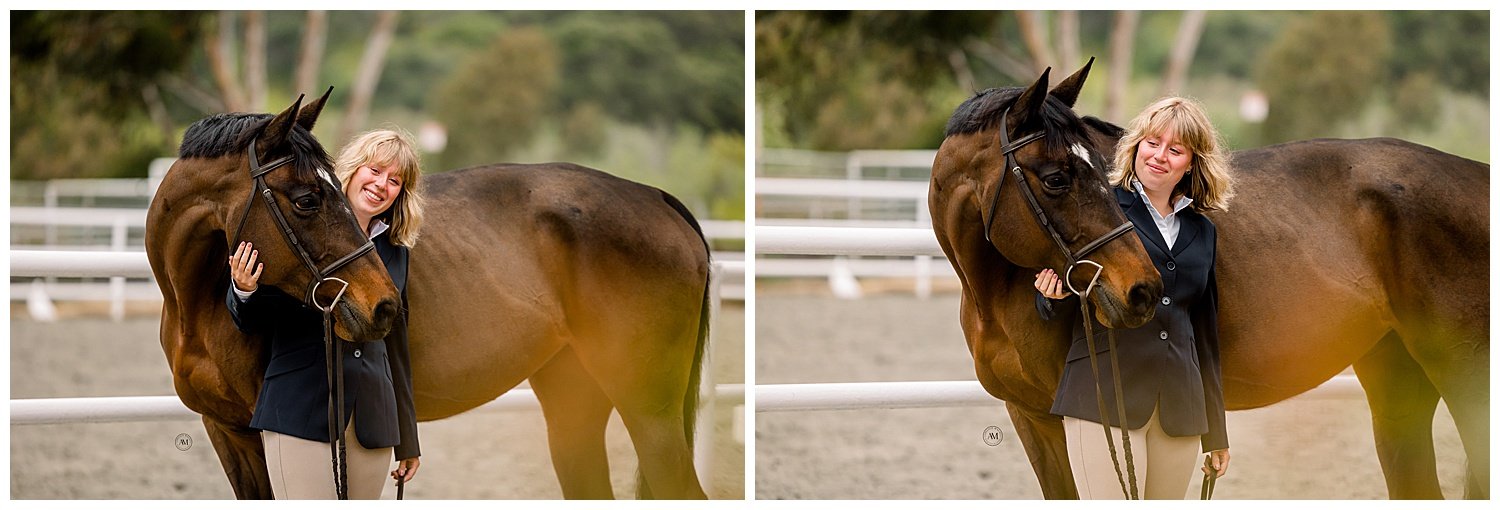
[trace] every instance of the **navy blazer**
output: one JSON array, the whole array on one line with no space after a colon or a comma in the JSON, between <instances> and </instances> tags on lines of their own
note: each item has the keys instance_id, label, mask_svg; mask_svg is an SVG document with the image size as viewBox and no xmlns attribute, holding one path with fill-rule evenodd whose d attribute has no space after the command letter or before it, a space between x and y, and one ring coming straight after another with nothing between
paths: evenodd
<instances>
[{"instance_id":1,"label":"navy blazer","mask_svg":"<svg viewBox=\"0 0 1500 510\"><path fill-rule=\"evenodd\" d=\"M321 312L274 287L262 286L241 304L232 288L228 290L227 304L236 324L243 332L267 334L271 342L271 357L258 398L250 427L328 443L328 388ZM387 233L374 238L375 248L401 295L402 305L391 331L383 341L343 342L345 390L344 420L353 415L356 438L366 448L395 447L394 455L397 460L420 456L414 407L407 334L406 280L409 250L392 244Z\"/></svg>"},{"instance_id":2,"label":"navy blazer","mask_svg":"<svg viewBox=\"0 0 1500 510\"><path fill-rule=\"evenodd\" d=\"M1216 227L1207 217L1187 207L1178 213L1179 235L1170 251L1150 213L1151 204L1132 191L1116 187L1115 195L1161 276L1164 293L1151 320L1140 327L1115 331L1128 430L1143 427L1158 404L1160 408L1159 422L1166 433L1175 437L1200 435L1204 452L1228 448L1218 342L1217 291L1215 275ZM1108 417L1100 419L1095 380L1088 358L1088 350L1076 294L1062 300L1050 300L1037 293L1037 309L1044 321L1063 316L1073 323L1072 341L1051 413L1114 425L1118 418L1105 329L1098 322L1094 322L1095 343Z\"/></svg>"}]
</instances>

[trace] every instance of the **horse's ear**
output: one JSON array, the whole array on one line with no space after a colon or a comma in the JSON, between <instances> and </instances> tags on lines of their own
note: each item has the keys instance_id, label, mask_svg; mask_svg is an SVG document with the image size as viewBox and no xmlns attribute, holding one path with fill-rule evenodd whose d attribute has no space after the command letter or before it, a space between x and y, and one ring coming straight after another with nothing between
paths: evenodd
<instances>
[{"instance_id":1,"label":"horse's ear","mask_svg":"<svg viewBox=\"0 0 1500 510\"><path fill-rule=\"evenodd\" d=\"M297 124L306 130L311 132L334 87L330 86L328 90L319 98L300 109L297 116Z\"/></svg>"},{"instance_id":2,"label":"horse's ear","mask_svg":"<svg viewBox=\"0 0 1500 510\"><path fill-rule=\"evenodd\" d=\"M1010 130L1017 132L1022 131L1029 127L1039 127L1042 117L1042 110L1047 95L1049 76L1051 68L1049 66L1034 84L1021 93L1010 109Z\"/></svg>"},{"instance_id":3,"label":"horse's ear","mask_svg":"<svg viewBox=\"0 0 1500 510\"><path fill-rule=\"evenodd\" d=\"M1090 70L1091 66L1095 59L1092 56L1089 61L1079 70L1064 80L1055 88L1049 93L1059 99L1070 108L1074 106Z\"/></svg>"},{"instance_id":4,"label":"horse's ear","mask_svg":"<svg viewBox=\"0 0 1500 510\"><path fill-rule=\"evenodd\" d=\"M259 136L257 146L258 152L263 154L271 149L282 145L290 134L297 119L303 95L299 95L295 103L270 120L266 127Z\"/></svg>"}]
</instances>

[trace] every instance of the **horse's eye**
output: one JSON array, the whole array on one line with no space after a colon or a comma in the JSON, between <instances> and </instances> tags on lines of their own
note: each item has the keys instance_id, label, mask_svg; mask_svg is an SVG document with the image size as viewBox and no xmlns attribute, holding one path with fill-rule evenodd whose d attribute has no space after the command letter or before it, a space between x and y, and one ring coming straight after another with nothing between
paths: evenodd
<instances>
[{"instance_id":1,"label":"horse's eye","mask_svg":"<svg viewBox=\"0 0 1500 510\"><path fill-rule=\"evenodd\" d=\"M1058 190L1066 188L1070 181L1064 176L1060 174L1054 174L1044 178L1043 182L1046 187L1051 189Z\"/></svg>"},{"instance_id":2,"label":"horse's eye","mask_svg":"<svg viewBox=\"0 0 1500 510\"><path fill-rule=\"evenodd\" d=\"M299 198L295 200L294 204L298 209L310 211L316 209L319 204L317 199L313 196L307 195Z\"/></svg>"}]
</instances>

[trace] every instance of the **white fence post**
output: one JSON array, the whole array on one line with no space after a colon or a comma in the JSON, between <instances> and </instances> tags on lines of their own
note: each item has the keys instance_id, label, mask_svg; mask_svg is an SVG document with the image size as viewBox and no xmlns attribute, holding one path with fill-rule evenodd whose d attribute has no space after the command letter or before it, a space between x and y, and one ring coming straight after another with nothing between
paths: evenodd
<instances>
[{"instance_id":1,"label":"white fence post","mask_svg":"<svg viewBox=\"0 0 1500 510\"><path fill-rule=\"evenodd\" d=\"M126 279L122 276L110 276L110 317L116 322L122 322L125 316L125 289ZM117 216L114 220L111 237L111 247L113 252L124 252L128 235L125 216Z\"/></svg>"}]
</instances>

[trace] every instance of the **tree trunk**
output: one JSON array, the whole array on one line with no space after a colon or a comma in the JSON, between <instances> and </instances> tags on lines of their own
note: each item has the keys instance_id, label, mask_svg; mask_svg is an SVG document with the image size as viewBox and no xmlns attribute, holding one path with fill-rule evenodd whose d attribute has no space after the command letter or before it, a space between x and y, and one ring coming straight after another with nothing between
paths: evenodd
<instances>
[{"instance_id":1,"label":"tree trunk","mask_svg":"<svg viewBox=\"0 0 1500 510\"><path fill-rule=\"evenodd\" d=\"M168 145L173 140L174 126L167 112L158 87L155 83L148 83L142 89L142 97L150 117L161 132Z\"/></svg>"},{"instance_id":2,"label":"tree trunk","mask_svg":"<svg viewBox=\"0 0 1500 510\"><path fill-rule=\"evenodd\" d=\"M977 41L972 41L965 46L968 52L979 58L1001 73L1016 81L1024 81L1029 80L1034 81L1036 77L1030 66L1019 58L1010 54L993 44Z\"/></svg>"},{"instance_id":3,"label":"tree trunk","mask_svg":"<svg viewBox=\"0 0 1500 510\"><path fill-rule=\"evenodd\" d=\"M220 11L208 44L206 54L225 110L232 112L246 112L246 105L235 73L233 28L234 24L234 14L229 11Z\"/></svg>"},{"instance_id":4,"label":"tree trunk","mask_svg":"<svg viewBox=\"0 0 1500 510\"><path fill-rule=\"evenodd\" d=\"M1058 38L1059 60L1057 64L1061 70L1070 73L1078 67L1081 61L1079 45L1078 11L1059 11L1057 20L1058 26Z\"/></svg>"},{"instance_id":5,"label":"tree trunk","mask_svg":"<svg viewBox=\"0 0 1500 510\"><path fill-rule=\"evenodd\" d=\"M397 17L397 11L383 11L378 13L358 68L353 86L348 110L336 140L341 144L352 136L357 130L361 129L367 116L371 100L381 72L386 55L393 38Z\"/></svg>"},{"instance_id":6,"label":"tree trunk","mask_svg":"<svg viewBox=\"0 0 1500 510\"><path fill-rule=\"evenodd\" d=\"M968 58L963 50L955 48L950 51L948 56L950 65L953 69L957 84L962 88L971 91L978 91L976 81L972 71L968 63Z\"/></svg>"},{"instance_id":7,"label":"tree trunk","mask_svg":"<svg viewBox=\"0 0 1500 510\"><path fill-rule=\"evenodd\" d=\"M326 44L327 16L327 11L308 11L304 30L300 54L294 80L294 93L317 94L322 87L318 87L318 73Z\"/></svg>"},{"instance_id":8,"label":"tree trunk","mask_svg":"<svg viewBox=\"0 0 1500 510\"><path fill-rule=\"evenodd\" d=\"M1181 20L1169 58L1164 80L1161 86L1160 95L1171 95L1179 93L1184 85L1187 73L1197 47L1203 27L1206 15L1205 11L1186 11Z\"/></svg>"},{"instance_id":9,"label":"tree trunk","mask_svg":"<svg viewBox=\"0 0 1500 510\"><path fill-rule=\"evenodd\" d=\"M1110 61L1104 110L1106 120L1122 123L1127 120L1124 116L1124 106L1133 58L1133 44L1140 14L1136 11L1119 11L1116 15L1110 37Z\"/></svg>"},{"instance_id":10,"label":"tree trunk","mask_svg":"<svg viewBox=\"0 0 1500 510\"><path fill-rule=\"evenodd\" d=\"M261 112L265 110L266 94L266 38L265 15L264 11L245 11L245 59L246 105L251 112Z\"/></svg>"},{"instance_id":11,"label":"tree trunk","mask_svg":"<svg viewBox=\"0 0 1500 510\"><path fill-rule=\"evenodd\" d=\"M1029 52L1033 61L1032 66L1038 74L1055 63L1051 50L1047 43L1046 29L1039 11L1018 11L1017 16L1018 23L1023 41Z\"/></svg>"},{"instance_id":12,"label":"tree trunk","mask_svg":"<svg viewBox=\"0 0 1500 510\"><path fill-rule=\"evenodd\" d=\"M228 110L222 99L174 74L169 74L161 77L161 86L181 100L196 109L201 116L227 111Z\"/></svg>"}]
</instances>

